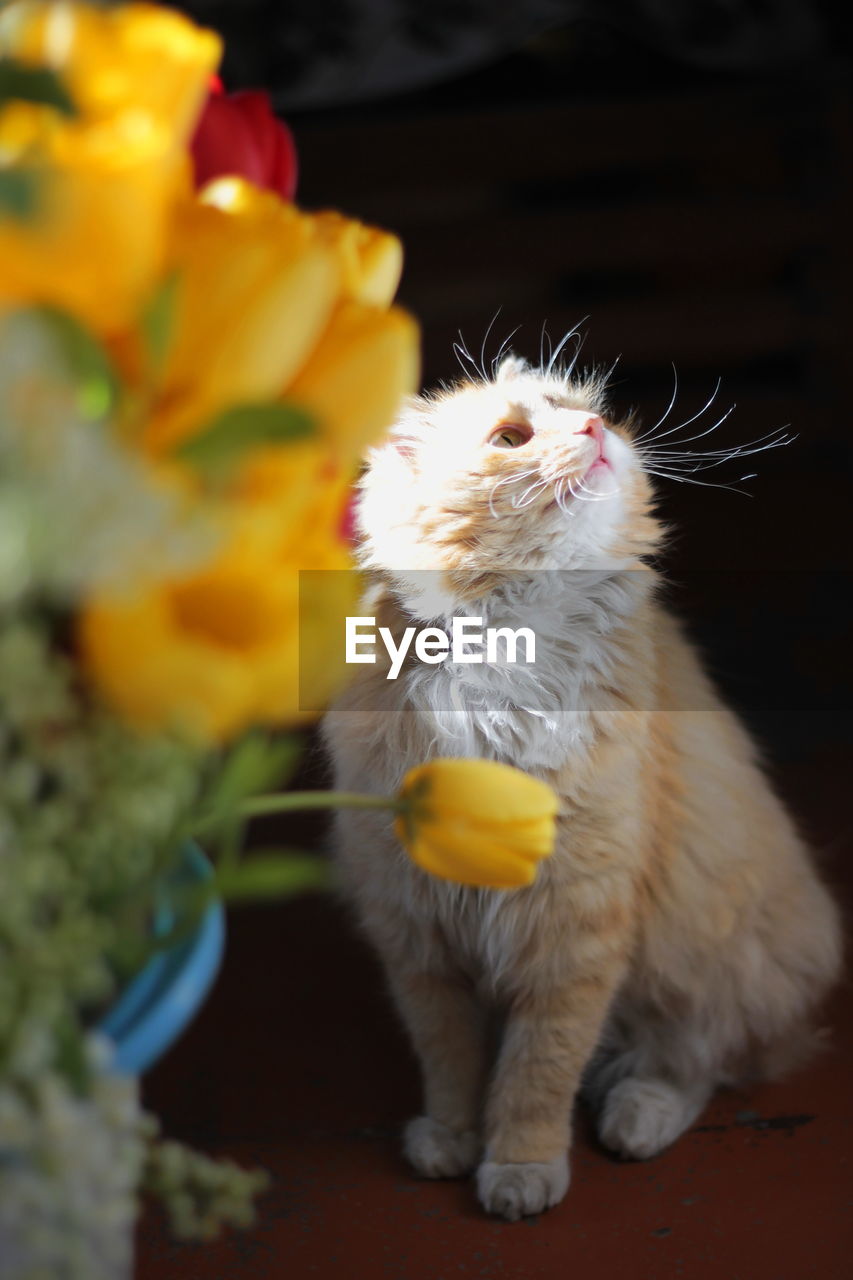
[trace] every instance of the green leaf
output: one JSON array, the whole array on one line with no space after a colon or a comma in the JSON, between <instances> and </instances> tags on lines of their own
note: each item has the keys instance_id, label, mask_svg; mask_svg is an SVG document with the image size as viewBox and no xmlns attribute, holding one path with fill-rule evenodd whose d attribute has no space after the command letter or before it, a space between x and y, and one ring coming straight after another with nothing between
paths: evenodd
<instances>
[{"instance_id":1,"label":"green leaf","mask_svg":"<svg viewBox=\"0 0 853 1280\"><path fill-rule=\"evenodd\" d=\"M0 63L0 106L10 101L22 101L52 107L71 118L78 114L74 102L57 73L46 67L35 67L10 58L1 58Z\"/></svg>"},{"instance_id":2,"label":"green leaf","mask_svg":"<svg viewBox=\"0 0 853 1280\"><path fill-rule=\"evenodd\" d=\"M178 457L202 470L221 470L235 464L244 453L260 445L279 444L307 437L313 433L314 425L310 416L298 407L282 403L250 403L232 407L224 412L198 434L182 443L175 452Z\"/></svg>"},{"instance_id":3,"label":"green leaf","mask_svg":"<svg viewBox=\"0 0 853 1280\"><path fill-rule=\"evenodd\" d=\"M331 886L331 870L328 862L322 858L298 852L271 851L254 853L237 865L217 870L213 882L214 890L228 901L266 900L290 896L311 889L325 889Z\"/></svg>"},{"instance_id":4,"label":"green leaf","mask_svg":"<svg viewBox=\"0 0 853 1280\"><path fill-rule=\"evenodd\" d=\"M261 732L254 732L247 735L230 753L219 775L215 789L216 803L224 808L236 807L247 797L275 786L282 787L289 779L302 751L302 741L296 737L274 738Z\"/></svg>"},{"instance_id":5,"label":"green leaf","mask_svg":"<svg viewBox=\"0 0 853 1280\"><path fill-rule=\"evenodd\" d=\"M0 170L0 215L6 214L24 221L33 216L37 205L38 179L34 172L21 169Z\"/></svg>"},{"instance_id":6,"label":"green leaf","mask_svg":"<svg viewBox=\"0 0 853 1280\"><path fill-rule=\"evenodd\" d=\"M257 731L247 735L230 751L214 777L200 806L200 816L191 828L192 834L220 832L226 841L233 843L234 831L227 829L235 824L240 830L246 823L239 809L247 798L271 788L283 788L291 777L302 752L303 744L299 737L276 737Z\"/></svg>"},{"instance_id":7,"label":"green leaf","mask_svg":"<svg viewBox=\"0 0 853 1280\"><path fill-rule=\"evenodd\" d=\"M119 381L111 361L97 340L70 314L49 307L35 308L35 313L54 341L58 351L77 385L79 411L87 418L94 420L106 417L118 399Z\"/></svg>"},{"instance_id":8,"label":"green leaf","mask_svg":"<svg viewBox=\"0 0 853 1280\"><path fill-rule=\"evenodd\" d=\"M144 309L141 318L141 325L150 361L154 371L159 371L163 364L174 334L176 308L179 278L178 273L174 273L162 282Z\"/></svg>"}]
</instances>

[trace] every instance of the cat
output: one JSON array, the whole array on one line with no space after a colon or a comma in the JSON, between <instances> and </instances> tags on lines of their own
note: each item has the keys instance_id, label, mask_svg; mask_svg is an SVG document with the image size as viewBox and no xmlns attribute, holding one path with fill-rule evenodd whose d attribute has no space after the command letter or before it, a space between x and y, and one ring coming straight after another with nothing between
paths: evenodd
<instances>
[{"instance_id":1,"label":"cat","mask_svg":"<svg viewBox=\"0 0 853 1280\"><path fill-rule=\"evenodd\" d=\"M420 663L411 652L394 681L386 657L362 666L326 715L324 733L338 788L393 794L408 769L435 756L478 757L506 762L550 783L560 799L556 846L530 886L512 892L466 887L426 875L409 860L381 811L339 812L334 835L341 884L383 963L392 995L421 1063L424 1109L404 1130L404 1154L422 1177L456 1177L473 1171L484 1210L513 1221L559 1203L568 1188L572 1105L581 1090L596 1108L600 1141L623 1157L645 1159L664 1149L697 1119L716 1086L774 1075L806 1057L815 1039L814 1010L840 971L842 944L838 912L791 820L765 777L748 734L717 694L680 626L662 602L656 559L665 533L654 512L650 457L631 424L608 424L602 378L531 367L509 355L492 378L472 379L412 401L366 463L357 506L358 554L369 584L363 611L398 637L407 626L447 625L457 615L482 617L484 624L536 627L536 665ZM489 1032L496 1016L501 1029L496 1046Z\"/></svg>"}]
</instances>

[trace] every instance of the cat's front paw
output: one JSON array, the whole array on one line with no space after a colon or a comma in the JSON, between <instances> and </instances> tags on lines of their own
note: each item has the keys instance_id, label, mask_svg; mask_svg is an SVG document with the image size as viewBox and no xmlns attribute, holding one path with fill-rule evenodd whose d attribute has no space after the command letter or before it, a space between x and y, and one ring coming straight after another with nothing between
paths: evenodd
<instances>
[{"instance_id":1,"label":"cat's front paw","mask_svg":"<svg viewBox=\"0 0 853 1280\"><path fill-rule=\"evenodd\" d=\"M547 1163L497 1163L487 1161L480 1165L477 1175L478 1196L485 1210L514 1222L523 1216L537 1214L557 1204L565 1196L570 1180L568 1158L564 1153Z\"/></svg>"},{"instance_id":2,"label":"cat's front paw","mask_svg":"<svg viewBox=\"0 0 853 1280\"><path fill-rule=\"evenodd\" d=\"M409 1121L404 1132L404 1154L415 1170L424 1177L437 1178L457 1177L469 1173L476 1165L480 1155L480 1141L477 1134L472 1131L456 1132L427 1116L421 1116Z\"/></svg>"}]
</instances>

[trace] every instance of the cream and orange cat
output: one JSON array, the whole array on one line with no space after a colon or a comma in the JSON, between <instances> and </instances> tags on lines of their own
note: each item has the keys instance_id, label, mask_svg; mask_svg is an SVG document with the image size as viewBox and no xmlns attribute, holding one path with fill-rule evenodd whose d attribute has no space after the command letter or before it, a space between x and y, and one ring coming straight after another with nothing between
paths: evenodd
<instances>
[{"instance_id":1,"label":"cream and orange cat","mask_svg":"<svg viewBox=\"0 0 853 1280\"><path fill-rule=\"evenodd\" d=\"M468 888L429 877L407 859L382 812L340 813L335 839L344 886L384 964L393 995L421 1062L424 1111L405 1128L405 1154L421 1176L450 1178L473 1170L484 1209L512 1220L558 1203L568 1188L572 1103L581 1086L598 1108L598 1129L605 1146L627 1157L652 1157L694 1122L716 1086L782 1071L810 1050L814 1008L840 970L839 915L786 811L765 778L747 733L719 697L678 625L658 598L659 579L649 563L663 536L652 510L649 457L627 429L607 424L600 383L533 369L510 357L492 381L473 381L413 403L368 462L359 503L360 555L371 585L363 611L398 636L408 625L449 627L453 616L481 617L484 627L532 627L536 636L535 664L421 662L410 652L397 680L387 679L388 659L362 666L326 718L325 731L339 788L390 794L409 768L435 755L503 760L549 782L562 800L556 847L531 886L513 892ZM496 1013L501 1030L497 1045L489 1032Z\"/></svg>"}]
</instances>

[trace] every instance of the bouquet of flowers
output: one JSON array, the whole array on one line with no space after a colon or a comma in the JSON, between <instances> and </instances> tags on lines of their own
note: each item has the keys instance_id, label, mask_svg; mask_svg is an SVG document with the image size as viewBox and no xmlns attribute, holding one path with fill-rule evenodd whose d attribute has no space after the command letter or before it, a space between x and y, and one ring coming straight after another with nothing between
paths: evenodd
<instances>
[{"instance_id":1,"label":"bouquet of flowers","mask_svg":"<svg viewBox=\"0 0 853 1280\"><path fill-rule=\"evenodd\" d=\"M156 1121L140 1109L136 1078L117 1072L98 1022L124 984L169 937L151 933L160 896L193 833L215 833L217 855L211 879L180 912L179 931L211 900L289 893L326 878L322 862L282 851L241 856L242 829L250 813L311 803L381 805L397 812L401 843L427 871L490 885L490 846L511 770L475 762L417 770L397 797L251 796L285 782L296 760L306 678L312 706L321 706L338 677L328 638L356 603L346 527L349 491L360 453L387 429L402 397L417 387L418 337L415 322L392 303L403 260L397 239L332 212L307 214L292 204L296 164L290 135L272 117L263 95L209 93L221 50L216 35L161 7L16 0L0 13L0 1276L95 1279L127 1273L140 1191L162 1195L178 1233L205 1236L225 1222L245 1223L262 1177L159 1139ZM541 784L520 777L546 835L554 812ZM510 883L528 882L548 839L518 853ZM299 595L299 571L324 570L321 589ZM477 812L488 815L492 836L476 838ZM465 871L453 858L468 824Z\"/></svg>"}]
</instances>

